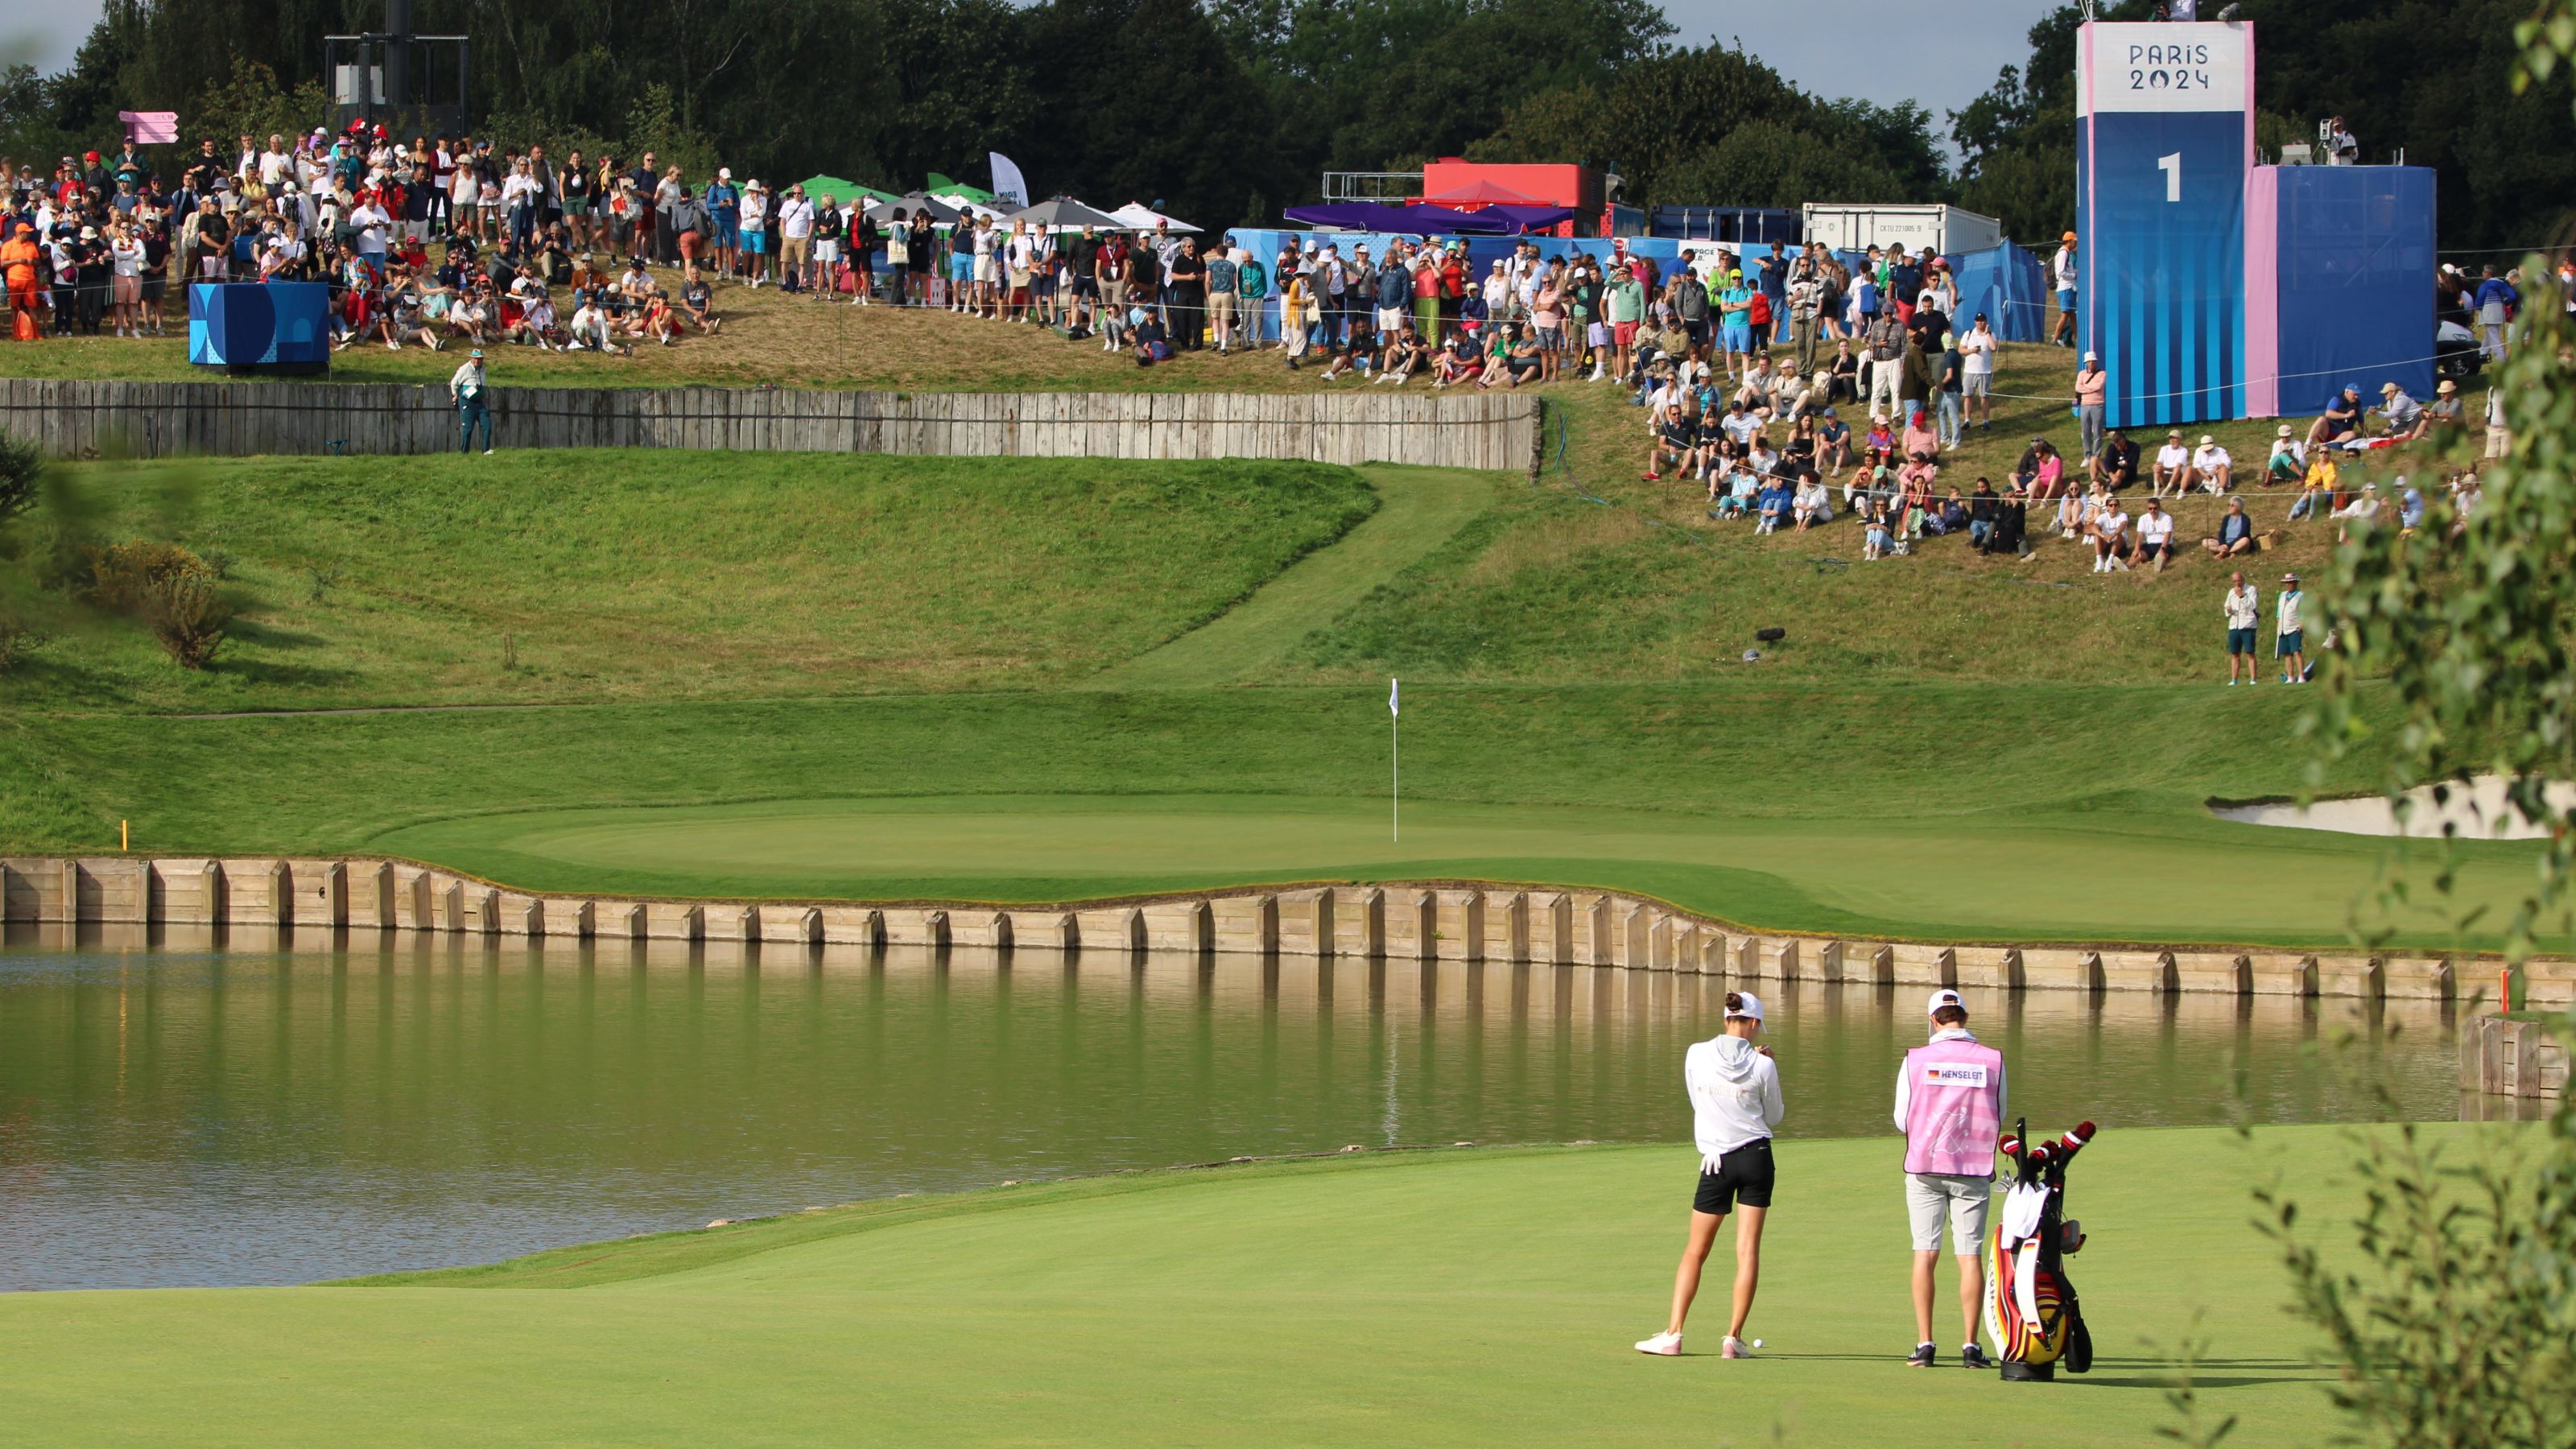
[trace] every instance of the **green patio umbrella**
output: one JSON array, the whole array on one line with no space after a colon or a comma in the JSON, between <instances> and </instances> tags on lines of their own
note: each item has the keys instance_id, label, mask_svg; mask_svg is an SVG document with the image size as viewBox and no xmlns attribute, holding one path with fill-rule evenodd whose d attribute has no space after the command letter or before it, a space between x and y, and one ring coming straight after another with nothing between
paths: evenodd
<instances>
[{"instance_id":1,"label":"green patio umbrella","mask_svg":"<svg viewBox=\"0 0 2576 1449\"><path fill-rule=\"evenodd\" d=\"M826 193L844 201L861 197L870 202L887 202L899 199L896 195L839 177L828 175L816 175L805 180L802 184L808 198L817 198Z\"/></svg>"},{"instance_id":2,"label":"green patio umbrella","mask_svg":"<svg viewBox=\"0 0 2576 1449\"><path fill-rule=\"evenodd\" d=\"M996 195L988 190L952 180L939 173L929 173L924 192L934 196L957 195L990 207L997 199Z\"/></svg>"}]
</instances>

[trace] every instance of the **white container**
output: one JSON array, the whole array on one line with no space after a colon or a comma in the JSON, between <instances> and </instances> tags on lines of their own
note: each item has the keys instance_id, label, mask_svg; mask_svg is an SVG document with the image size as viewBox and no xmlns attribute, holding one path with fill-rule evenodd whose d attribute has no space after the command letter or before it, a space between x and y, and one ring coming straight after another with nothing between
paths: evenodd
<instances>
[{"instance_id":1,"label":"white container","mask_svg":"<svg viewBox=\"0 0 2576 1449\"><path fill-rule=\"evenodd\" d=\"M1999 220L1943 204L1848 204L1808 203L1803 210L1804 238L1811 243L1821 241L1834 250L1865 250L1871 246L1903 245L1910 254L1927 250L1939 254L1980 251L2000 244L2004 237Z\"/></svg>"}]
</instances>

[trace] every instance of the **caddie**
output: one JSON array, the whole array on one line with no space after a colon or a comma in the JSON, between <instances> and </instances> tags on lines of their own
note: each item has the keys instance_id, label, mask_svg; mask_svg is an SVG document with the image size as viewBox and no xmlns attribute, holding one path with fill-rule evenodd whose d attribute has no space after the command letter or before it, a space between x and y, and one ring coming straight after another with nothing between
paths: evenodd
<instances>
[{"instance_id":1,"label":"caddie","mask_svg":"<svg viewBox=\"0 0 2576 1449\"><path fill-rule=\"evenodd\" d=\"M1894 1121L1907 1137L1903 1166L1913 1243L1912 1290L1919 1340L1907 1365L1931 1368L1937 1359L1933 1325L1934 1277L1945 1217L1958 1267L1963 1332L1962 1365L1976 1369L1994 1366L1976 1339L1984 1287L1981 1255L1992 1189L1998 1140L2006 1102L2004 1061L1997 1050L1979 1043L1967 1027L1968 1011L1957 990L1933 991L1927 1004L1930 1041L1907 1052L1895 1088Z\"/></svg>"}]
</instances>

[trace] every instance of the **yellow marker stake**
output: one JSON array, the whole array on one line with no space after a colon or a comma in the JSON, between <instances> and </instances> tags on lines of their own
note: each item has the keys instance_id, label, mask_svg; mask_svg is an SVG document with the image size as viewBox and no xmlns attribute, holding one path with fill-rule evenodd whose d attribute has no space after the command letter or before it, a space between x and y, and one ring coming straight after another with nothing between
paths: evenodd
<instances>
[{"instance_id":1,"label":"yellow marker stake","mask_svg":"<svg viewBox=\"0 0 2576 1449\"><path fill-rule=\"evenodd\" d=\"M130 850L130 827L128 821L120 819L120 851L122 852Z\"/></svg>"}]
</instances>

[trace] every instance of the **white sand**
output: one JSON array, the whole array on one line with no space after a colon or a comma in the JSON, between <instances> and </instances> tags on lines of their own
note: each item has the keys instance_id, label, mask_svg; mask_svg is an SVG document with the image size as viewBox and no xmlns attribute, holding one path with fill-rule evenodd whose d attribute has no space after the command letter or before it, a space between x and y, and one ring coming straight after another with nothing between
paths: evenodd
<instances>
[{"instance_id":1,"label":"white sand","mask_svg":"<svg viewBox=\"0 0 2576 1449\"><path fill-rule=\"evenodd\" d=\"M2451 783L2446 802L2436 805L2432 785L2407 792L2412 803L2402 833L2391 801L2383 796L2318 800L2304 808L2288 803L2213 807L2213 813L2225 819L2246 823L2365 835L2440 838L2449 824L2459 837L2522 840L2545 838L2550 830L2524 821L2507 801L2504 778L2484 775L2467 786ZM2544 796L2551 811L2562 814L2576 805L2576 783L2560 782L2547 788Z\"/></svg>"}]
</instances>

